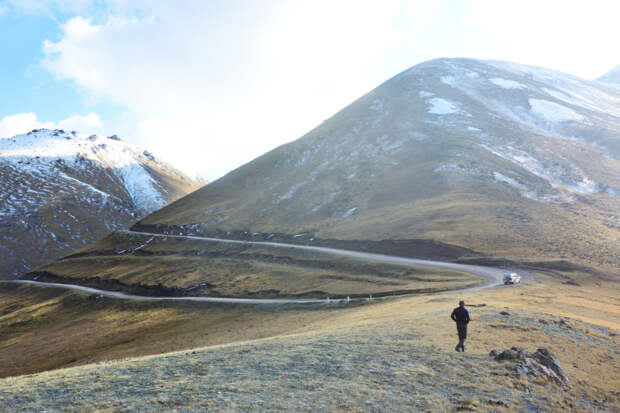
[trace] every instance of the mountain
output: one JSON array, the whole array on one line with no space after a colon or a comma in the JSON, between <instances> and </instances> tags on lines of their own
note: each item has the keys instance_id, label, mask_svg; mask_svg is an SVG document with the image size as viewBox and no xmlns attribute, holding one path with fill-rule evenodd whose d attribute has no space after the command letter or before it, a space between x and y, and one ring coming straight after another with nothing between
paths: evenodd
<instances>
[{"instance_id":1,"label":"mountain","mask_svg":"<svg viewBox=\"0 0 620 413\"><path fill-rule=\"evenodd\" d=\"M114 409L121 403L141 410L204 409L206 399L212 409L307 411L324 410L423 411L522 410L618 411L618 316L620 239L619 88L544 69L503 62L443 58L417 65L382 84L295 142L283 145L141 220L132 228L165 235L117 231L71 255L27 273L22 278L75 283L152 295L297 296L368 296L368 302L283 305L257 305L121 299L30 284L0 283L0 376L12 376L100 361L184 350L176 353L2 380L3 404L14 410L55 410L77 401L89 410ZM229 242L170 236L175 233L322 245L452 261L490 263L528 270L536 275L520 286L463 291L464 274L432 273L422 267L410 268L269 243ZM454 363L456 338L447 316L459 300L465 300L476 321L463 363ZM371 299L370 293L428 292L458 287L441 295L421 294L390 300ZM311 386L298 386L302 376Z\"/></svg>"},{"instance_id":2,"label":"mountain","mask_svg":"<svg viewBox=\"0 0 620 413\"><path fill-rule=\"evenodd\" d=\"M322 239L379 241L418 239L439 241L475 251L485 256L519 261L559 261L596 267L617 274L620 251L620 92L619 88L546 69L507 62L466 59L440 59L421 63L401 73L369 92L299 139L275 149L193 193L142 219L134 228L139 230L188 232L232 236L256 233L257 238L279 232L308 242Z\"/></svg>"},{"instance_id":3,"label":"mountain","mask_svg":"<svg viewBox=\"0 0 620 413\"><path fill-rule=\"evenodd\" d=\"M620 85L620 65L619 65L595 80L611 84Z\"/></svg>"},{"instance_id":4,"label":"mountain","mask_svg":"<svg viewBox=\"0 0 620 413\"><path fill-rule=\"evenodd\" d=\"M6 139L0 139L0 278L15 277L27 270L60 257L100 238L111 230L128 227L139 218L198 188L200 184L146 151L139 150L122 141L116 136L102 137L58 130L41 129Z\"/></svg>"}]
</instances>

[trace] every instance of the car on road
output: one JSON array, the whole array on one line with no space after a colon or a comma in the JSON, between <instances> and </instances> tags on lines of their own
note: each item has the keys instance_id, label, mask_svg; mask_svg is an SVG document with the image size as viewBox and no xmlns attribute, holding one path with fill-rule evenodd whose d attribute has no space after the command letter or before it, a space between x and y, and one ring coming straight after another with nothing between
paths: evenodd
<instances>
[{"instance_id":1,"label":"car on road","mask_svg":"<svg viewBox=\"0 0 620 413\"><path fill-rule=\"evenodd\" d=\"M520 284L521 278L520 274L514 273L504 273L503 278L503 282L505 285L514 284Z\"/></svg>"}]
</instances>

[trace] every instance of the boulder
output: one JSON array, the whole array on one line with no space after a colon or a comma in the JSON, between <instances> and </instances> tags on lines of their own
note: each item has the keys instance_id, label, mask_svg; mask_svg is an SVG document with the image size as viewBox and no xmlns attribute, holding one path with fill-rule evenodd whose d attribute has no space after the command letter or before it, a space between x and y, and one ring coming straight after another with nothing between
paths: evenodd
<instances>
[{"instance_id":1,"label":"boulder","mask_svg":"<svg viewBox=\"0 0 620 413\"><path fill-rule=\"evenodd\" d=\"M490 356L494 357L494 359L498 361L509 360L523 360L527 352L521 348L515 347L510 348L512 349L506 350L501 350L495 349L490 352Z\"/></svg>"},{"instance_id":2,"label":"boulder","mask_svg":"<svg viewBox=\"0 0 620 413\"><path fill-rule=\"evenodd\" d=\"M541 348L534 353L533 358L538 364L533 366L537 369L550 377L559 384L568 385L568 379L563 371L559 362L547 349Z\"/></svg>"},{"instance_id":3,"label":"boulder","mask_svg":"<svg viewBox=\"0 0 620 413\"><path fill-rule=\"evenodd\" d=\"M562 368L559 362L547 349L539 348L536 352L532 353L517 347L512 347L511 349L505 350L496 349L491 351L489 355L497 361L514 361L516 371L520 374L524 374L537 377L543 375L560 385L565 387L569 387L569 381Z\"/></svg>"}]
</instances>

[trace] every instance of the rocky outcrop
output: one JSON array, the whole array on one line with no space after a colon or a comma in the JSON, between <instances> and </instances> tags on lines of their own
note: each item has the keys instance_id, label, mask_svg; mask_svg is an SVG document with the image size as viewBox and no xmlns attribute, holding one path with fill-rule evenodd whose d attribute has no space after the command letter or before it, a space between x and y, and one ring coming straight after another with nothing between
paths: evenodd
<instances>
[{"instance_id":1,"label":"rocky outcrop","mask_svg":"<svg viewBox=\"0 0 620 413\"><path fill-rule=\"evenodd\" d=\"M506 350L492 350L489 355L497 361L511 361L516 362L515 368L518 373L537 377L542 375L547 377L556 383L564 387L569 387L569 381L561 367L559 362L548 350L543 348L537 349L535 353L531 353L515 346L510 349Z\"/></svg>"}]
</instances>

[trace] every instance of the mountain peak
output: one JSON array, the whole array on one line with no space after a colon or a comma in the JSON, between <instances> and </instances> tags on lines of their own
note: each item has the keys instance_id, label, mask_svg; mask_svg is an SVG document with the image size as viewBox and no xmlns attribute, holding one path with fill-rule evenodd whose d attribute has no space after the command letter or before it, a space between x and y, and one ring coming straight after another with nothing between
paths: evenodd
<instances>
[{"instance_id":1,"label":"mountain peak","mask_svg":"<svg viewBox=\"0 0 620 413\"><path fill-rule=\"evenodd\" d=\"M157 209L198 188L199 183L151 154L122 141L115 135L106 137L58 129L35 129L27 133L0 140L0 217L3 231L0 235L0 277L15 276L24 271L72 251L116 228L125 228L138 218ZM35 254L27 246L38 246Z\"/></svg>"},{"instance_id":2,"label":"mountain peak","mask_svg":"<svg viewBox=\"0 0 620 413\"><path fill-rule=\"evenodd\" d=\"M599 245L613 244L612 237L604 240L591 229L596 218L620 203L620 139L620 91L615 87L548 69L508 62L457 58L432 60L417 65L389 79L348 106L299 139L270 152L140 221L143 226L197 224L205 231L241 231L271 233L301 234L312 231L312 237L336 239L404 239L425 238L465 247L491 255L513 255L521 246L519 239L536 239L537 245L528 256L543 250L552 251L564 242L563 223L574 218L567 210L585 208L593 212L578 225ZM568 244L557 257L583 254ZM504 249L497 249L498 243L487 242L489 232L496 234ZM515 209L516 215L506 215L505 205ZM611 261L612 254L596 258ZM471 225L474 215L482 224ZM601 219L600 226L611 225ZM593 254L603 251L595 247Z\"/></svg>"},{"instance_id":3,"label":"mountain peak","mask_svg":"<svg viewBox=\"0 0 620 413\"><path fill-rule=\"evenodd\" d=\"M598 81L606 83L620 85L620 64L605 74L596 79Z\"/></svg>"}]
</instances>

